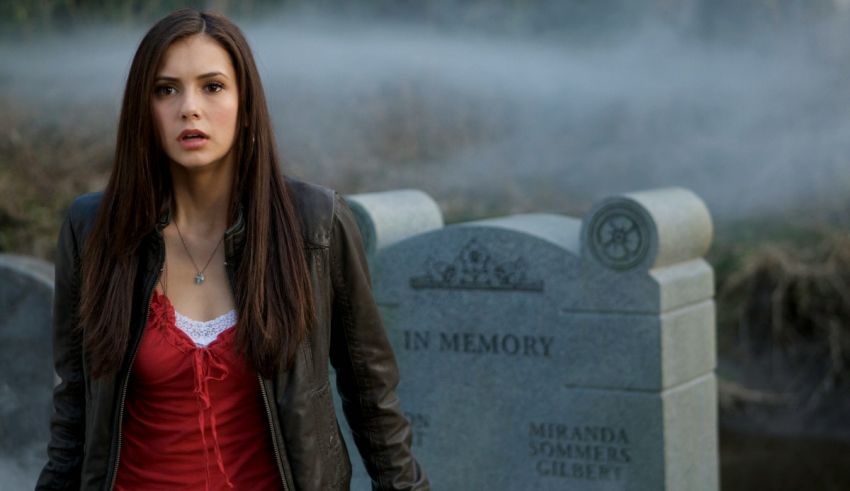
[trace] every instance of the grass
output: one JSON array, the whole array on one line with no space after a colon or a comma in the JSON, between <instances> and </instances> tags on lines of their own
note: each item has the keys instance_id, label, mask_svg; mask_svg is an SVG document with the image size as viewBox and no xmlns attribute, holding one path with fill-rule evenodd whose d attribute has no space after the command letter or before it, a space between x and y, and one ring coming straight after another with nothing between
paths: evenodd
<instances>
[{"instance_id":1,"label":"grass","mask_svg":"<svg viewBox=\"0 0 850 491\"><path fill-rule=\"evenodd\" d=\"M0 252L30 255L51 260L58 230L65 209L76 195L102 188L107 177L111 148L103 139L104 125L90 124L72 124L47 118L43 114L4 99L0 104L4 118L0 118Z\"/></svg>"},{"instance_id":2,"label":"grass","mask_svg":"<svg viewBox=\"0 0 850 491\"><path fill-rule=\"evenodd\" d=\"M768 228L774 233L745 238L737 242L721 242L709 258L717 271L718 332L720 352L741 359L759 358L766 355L785 364L823 364L826 369L823 384L833 385L847 381L850 374L850 231L840 228L794 226L787 224Z\"/></svg>"}]
</instances>

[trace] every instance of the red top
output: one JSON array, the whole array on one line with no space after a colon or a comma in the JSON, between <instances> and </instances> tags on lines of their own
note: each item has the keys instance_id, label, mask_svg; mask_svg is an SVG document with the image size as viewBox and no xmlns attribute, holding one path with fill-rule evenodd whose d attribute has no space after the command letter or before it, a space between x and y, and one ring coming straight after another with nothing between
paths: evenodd
<instances>
[{"instance_id":1,"label":"red top","mask_svg":"<svg viewBox=\"0 0 850 491\"><path fill-rule=\"evenodd\" d=\"M167 297L155 292L151 303L150 314L132 370L127 394L121 451L115 490L135 491L142 489L219 490L277 490L281 481L274 459L264 405L256 372L233 350L234 328L228 328L206 347L199 347L176 326L174 310Z\"/></svg>"}]
</instances>

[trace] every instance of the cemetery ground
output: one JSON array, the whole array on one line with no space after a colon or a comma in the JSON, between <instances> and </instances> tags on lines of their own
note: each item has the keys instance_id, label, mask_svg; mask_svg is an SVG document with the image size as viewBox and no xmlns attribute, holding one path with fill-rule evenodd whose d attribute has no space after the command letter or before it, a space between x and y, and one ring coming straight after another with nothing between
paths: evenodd
<instances>
[{"instance_id":1,"label":"cemetery ground","mask_svg":"<svg viewBox=\"0 0 850 491\"><path fill-rule=\"evenodd\" d=\"M850 452L850 398L846 395L850 386L850 232L846 222L823 220L815 224L801 218L763 216L717 222L714 244L708 258L716 273L717 294L722 481L724 489L791 489L788 483L822 483L810 489L837 489L848 482L846 463ZM52 262L57 230L65 208L75 195L104 187L111 159L113 129L107 123L116 117L110 110L94 107L85 113L75 112L73 125L67 119L49 119L14 101L0 100L0 209L0 252L37 256ZM493 199L488 209L474 202L475 195L440 202L448 223L511 213L504 203ZM371 183L387 184L378 167L368 167L360 174L356 168L346 169L347 182L331 179L329 183L346 193L373 191ZM578 216L586 203L561 203L561 211ZM317 175L302 167L295 171L315 180L329 182L326 175Z\"/></svg>"}]
</instances>

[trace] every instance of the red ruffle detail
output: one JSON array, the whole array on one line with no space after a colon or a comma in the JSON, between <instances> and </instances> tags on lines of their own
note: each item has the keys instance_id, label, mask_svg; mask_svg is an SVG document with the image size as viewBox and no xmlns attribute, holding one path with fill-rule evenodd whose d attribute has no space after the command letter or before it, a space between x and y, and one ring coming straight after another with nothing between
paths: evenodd
<instances>
[{"instance_id":1,"label":"red ruffle detail","mask_svg":"<svg viewBox=\"0 0 850 491\"><path fill-rule=\"evenodd\" d=\"M216 345L220 344L231 345L234 331L235 331L235 325L230 327L225 330L213 341L209 345L200 347L196 345L192 339L176 325L176 317L174 308L167 296L155 291L150 304L150 314L147 328L159 329L161 333L169 343L182 352L187 353L195 351L199 349L209 349Z\"/></svg>"},{"instance_id":2,"label":"red ruffle detail","mask_svg":"<svg viewBox=\"0 0 850 491\"><path fill-rule=\"evenodd\" d=\"M274 452L256 372L235 348L235 329L229 328L207 347L199 347L177 326L173 307L166 296L157 291L151 298L148 322L140 340L129 382L123 426L123 441L115 485L116 491L131 491L141 489L177 489L189 491L225 491L236 489L266 491L279 489L280 479L274 457Z\"/></svg>"},{"instance_id":3,"label":"red ruffle detail","mask_svg":"<svg viewBox=\"0 0 850 491\"><path fill-rule=\"evenodd\" d=\"M207 490L209 486L209 455L207 451L206 415L209 415L216 461L218 468L224 476L229 487L234 488L225 469L218 437L216 416L211 403L209 387L209 381L223 381L229 374L227 362L219 353L218 349L228 349L228 346L218 346L215 350L212 345L229 345L230 337L235 328L231 327L221 333L217 339L205 347L198 346L183 332L176 325L175 311L168 297L155 291L150 306L149 328L159 329L165 340L181 352L191 354L193 359L194 379L194 391L199 405L198 420L204 450L207 472Z\"/></svg>"}]
</instances>

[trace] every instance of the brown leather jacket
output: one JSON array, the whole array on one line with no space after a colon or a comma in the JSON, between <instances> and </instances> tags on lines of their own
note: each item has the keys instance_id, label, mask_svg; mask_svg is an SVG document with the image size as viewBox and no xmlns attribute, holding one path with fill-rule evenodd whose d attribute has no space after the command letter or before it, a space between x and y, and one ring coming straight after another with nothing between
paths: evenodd
<instances>
[{"instance_id":1,"label":"brown leather jacket","mask_svg":"<svg viewBox=\"0 0 850 491\"><path fill-rule=\"evenodd\" d=\"M328 359L335 368L338 391L357 446L373 481L373 490L422 490L430 488L426 477L411 453L411 427L401 412L395 392L399 372L371 292L369 274L360 236L353 215L340 196L328 189L290 179L286 181L301 218L316 309L317 322L301 346L293 367L269 379L258 377L284 491L348 489L352 467L335 416L329 384ZM160 230L168 221L162 222L143 244L134 295L133 320L130 345L121 368L114 377L91 378L82 355L80 333L76 326L78 315L81 246L90 229L100 201L100 192L78 197L72 205L60 233L55 274L54 327L54 369L61 380L54 390L54 407L47 461L35 489L71 489L98 490L111 489L118 465L121 441L121 424L130 369L144 327L150 298L165 255ZM227 264L237 264L244 240L244 227L241 218L226 231L224 242ZM231 284L236 273L228 266Z\"/></svg>"}]
</instances>

